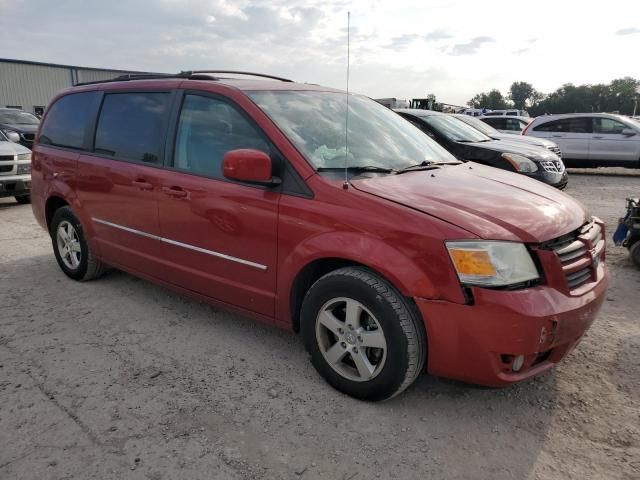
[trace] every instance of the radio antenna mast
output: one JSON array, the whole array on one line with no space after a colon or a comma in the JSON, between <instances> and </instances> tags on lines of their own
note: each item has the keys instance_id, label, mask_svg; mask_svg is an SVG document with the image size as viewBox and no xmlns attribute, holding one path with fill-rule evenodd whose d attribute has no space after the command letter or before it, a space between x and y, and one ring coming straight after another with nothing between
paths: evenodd
<instances>
[{"instance_id":1,"label":"radio antenna mast","mask_svg":"<svg viewBox=\"0 0 640 480\"><path fill-rule=\"evenodd\" d=\"M344 178L343 189L347 190L349 186L348 179L348 165L349 145L348 140L349 118L349 93L350 47L350 11L347 11L347 18L348 22L347 29L347 61L346 84L346 107L345 130L345 163Z\"/></svg>"}]
</instances>

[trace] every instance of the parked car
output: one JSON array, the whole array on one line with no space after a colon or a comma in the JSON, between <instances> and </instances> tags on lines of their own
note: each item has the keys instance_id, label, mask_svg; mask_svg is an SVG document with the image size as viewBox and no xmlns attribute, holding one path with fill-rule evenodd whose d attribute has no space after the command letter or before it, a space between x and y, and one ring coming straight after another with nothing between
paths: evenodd
<instances>
[{"instance_id":1,"label":"parked car","mask_svg":"<svg viewBox=\"0 0 640 480\"><path fill-rule=\"evenodd\" d=\"M524 144L545 148L562 158L561 150L556 143L546 139L519 135L506 134L499 131L477 118L469 117L468 115L458 114L454 114L454 116L484 134L493 139L511 143Z\"/></svg>"},{"instance_id":2,"label":"parked car","mask_svg":"<svg viewBox=\"0 0 640 480\"><path fill-rule=\"evenodd\" d=\"M624 116L600 113L580 114L547 115L538 117L524 130L523 135L550 139L557 143L563 152L563 158L567 166L577 167L622 166L640 168L640 123Z\"/></svg>"},{"instance_id":3,"label":"parked car","mask_svg":"<svg viewBox=\"0 0 640 480\"><path fill-rule=\"evenodd\" d=\"M467 108L462 111L462 112L465 116L478 117L483 115L484 113L482 109L471 108Z\"/></svg>"},{"instance_id":4,"label":"parked car","mask_svg":"<svg viewBox=\"0 0 640 480\"><path fill-rule=\"evenodd\" d=\"M563 162L557 155L547 149L539 147L505 142L498 140L494 140L483 133L450 115L430 111L410 109L397 109L396 112L420 129L446 149L458 159L472 161L525 175L561 189L566 188L568 177Z\"/></svg>"},{"instance_id":5,"label":"parked car","mask_svg":"<svg viewBox=\"0 0 640 480\"><path fill-rule=\"evenodd\" d=\"M55 257L63 273L75 280L96 279L109 265L215 304L300 333L317 371L334 387L355 397L372 400L387 399L406 389L425 368L433 374L491 386L506 386L546 371L572 351L592 323L606 295L608 276L604 263L604 225L573 198L532 179L475 163L462 163L400 116L366 97L350 95L348 141L345 145L346 101L345 92L291 81L220 78L228 72L186 72L172 76L147 77L76 86L57 95L46 112L34 145L32 205L37 222L50 233Z\"/></svg>"},{"instance_id":6,"label":"parked car","mask_svg":"<svg viewBox=\"0 0 640 480\"><path fill-rule=\"evenodd\" d=\"M22 204L29 203L30 199L31 175L31 151L25 147L10 141L0 130L0 198L15 197L16 201Z\"/></svg>"},{"instance_id":7,"label":"parked car","mask_svg":"<svg viewBox=\"0 0 640 480\"><path fill-rule=\"evenodd\" d=\"M39 119L30 113L16 109L10 108L0 108L0 130L12 141L19 143L28 148L31 148L34 136L39 124Z\"/></svg>"},{"instance_id":8,"label":"parked car","mask_svg":"<svg viewBox=\"0 0 640 480\"><path fill-rule=\"evenodd\" d=\"M491 110L484 113L485 116L510 116L525 117L529 117L529 113L525 110L509 109L503 110Z\"/></svg>"},{"instance_id":9,"label":"parked car","mask_svg":"<svg viewBox=\"0 0 640 480\"><path fill-rule=\"evenodd\" d=\"M530 117L510 116L506 116L501 116L490 117L484 116L479 119L502 133L514 135L520 135L525 128L534 120Z\"/></svg>"}]
</instances>

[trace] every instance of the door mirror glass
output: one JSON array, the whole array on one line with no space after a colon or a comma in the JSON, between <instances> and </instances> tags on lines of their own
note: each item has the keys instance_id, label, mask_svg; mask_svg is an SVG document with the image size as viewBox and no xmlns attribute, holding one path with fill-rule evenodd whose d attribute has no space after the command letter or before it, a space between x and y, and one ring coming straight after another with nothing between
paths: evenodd
<instances>
[{"instance_id":1,"label":"door mirror glass","mask_svg":"<svg viewBox=\"0 0 640 480\"><path fill-rule=\"evenodd\" d=\"M261 151L253 149L237 149L226 152L223 158L223 174L225 178L240 181L259 184L272 185L279 183L278 179L274 178L272 174L272 163L270 157L265 153Z\"/></svg>"},{"instance_id":2,"label":"door mirror glass","mask_svg":"<svg viewBox=\"0 0 640 480\"><path fill-rule=\"evenodd\" d=\"M17 132L9 131L7 132L5 132L8 139L12 142L19 143L20 139L20 137L18 133Z\"/></svg>"},{"instance_id":3,"label":"door mirror glass","mask_svg":"<svg viewBox=\"0 0 640 480\"><path fill-rule=\"evenodd\" d=\"M634 130L630 128L626 128L621 131L622 136L623 135L628 136L632 136L637 134L638 133Z\"/></svg>"}]
</instances>

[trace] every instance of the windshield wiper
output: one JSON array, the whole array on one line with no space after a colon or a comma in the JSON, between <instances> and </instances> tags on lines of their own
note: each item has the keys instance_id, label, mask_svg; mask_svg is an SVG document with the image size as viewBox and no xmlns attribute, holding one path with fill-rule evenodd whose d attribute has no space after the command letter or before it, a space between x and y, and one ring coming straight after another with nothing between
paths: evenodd
<instances>
[{"instance_id":1,"label":"windshield wiper","mask_svg":"<svg viewBox=\"0 0 640 480\"><path fill-rule=\"evenodd\" d=\"M346 167L347 171L352 172L369 172L392 173L396 171L396 170L387 167L383 167L370 165L371 166L350 166ZM317 170L318 172L329 171L338 171L345 170L345 167L318 167Z\"/></svg>"},{"instance_id":2,"label":"windshield wiper","mask_svg":"<svg viewBox=\"0 0 640 480\"><path fill-rule=\"evenodd\" d=\"M427 170L440 168L441 165L450 164L455 164L451 162L424 161L423 161L418 164L412 165L401 169L396 172L396 174L400 174L412 171Z\"/></svg>"}]
</instances>

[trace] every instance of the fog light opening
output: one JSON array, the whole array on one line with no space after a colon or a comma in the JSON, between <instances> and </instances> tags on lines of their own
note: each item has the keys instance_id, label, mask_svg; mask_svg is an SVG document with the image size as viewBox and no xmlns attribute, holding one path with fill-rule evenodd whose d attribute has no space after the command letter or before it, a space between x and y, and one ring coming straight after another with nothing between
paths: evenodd
<instances>
[{"instance_id":1,"label":"fog light opening","mask_svg":"<svg viewBox=\"0 0 640 480\"><path fill-rule=\"evenodd\" d=\"M515 357L512 364L512 368L513 372L517 372L521 370L524 364L524 356L520 355Z\"/></svg>"}]
</instances>

